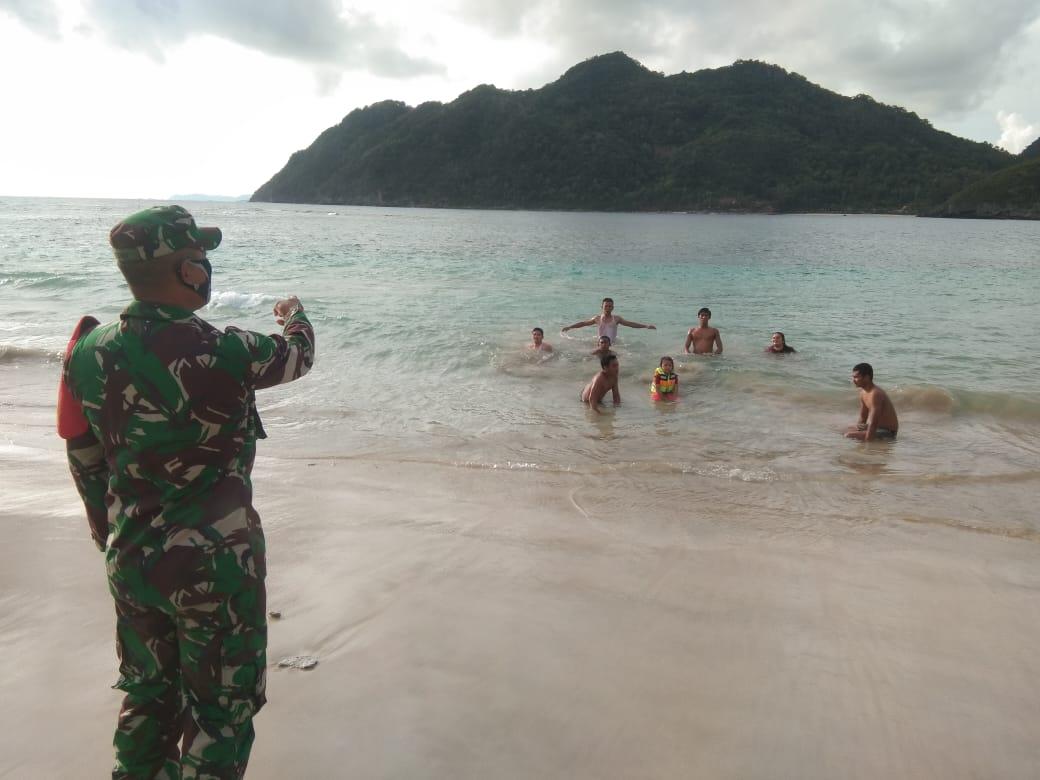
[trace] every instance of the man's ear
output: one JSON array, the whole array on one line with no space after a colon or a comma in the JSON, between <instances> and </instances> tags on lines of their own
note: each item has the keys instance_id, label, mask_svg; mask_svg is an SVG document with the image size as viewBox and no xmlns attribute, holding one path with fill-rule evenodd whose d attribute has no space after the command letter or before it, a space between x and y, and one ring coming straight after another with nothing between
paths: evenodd
<instances>
[{"instance_id":1,"label":"man's ear","mask_svg":"<svg viewBox=\"0 0 1040 780\"><path fill-rule=\"evenodd\" d=\"M204 267L198 263L186 258L179 265L177 272L180 280L185 284L195 289L207 281L208 275Z\"/></svg>"}]
</instances>

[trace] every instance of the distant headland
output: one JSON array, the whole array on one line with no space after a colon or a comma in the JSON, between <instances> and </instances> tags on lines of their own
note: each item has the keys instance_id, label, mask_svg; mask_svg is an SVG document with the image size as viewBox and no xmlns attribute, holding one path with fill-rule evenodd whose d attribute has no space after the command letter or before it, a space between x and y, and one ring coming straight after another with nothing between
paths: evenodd
<instances>
[{"instance_id":1,"label":"distant headland","mask_svg":"<svg viewBox=\"0 0 1040 780\"><path fill-rule=\"evenodd\" d=\"M834 93L776 65L742 60L730 66L668 76L649 70L622 52L590 58L538 90L509 91L482 84L446 104L431 102L414 107L388 100L352 111L337 125L326 130L253 194L251 201L470 208L767 213L814 212L869 212L981 217L1040 218L1040 140L1019 155L940 131L912 112L860 95L850 98Z\"/></svg>"},{"instance_id":2,"label":"distant headland","mask_svg":"<svg viewBox=\"0 0 1040 780\"><path fill-rule=\"evenodd\" d=\"M216 195L193 193L187 194L175 194L170 196L168 200L173 201L215 202L245 202L251 199L249 194L232 196L222 195Z\"/></svg>"}]
</instances>

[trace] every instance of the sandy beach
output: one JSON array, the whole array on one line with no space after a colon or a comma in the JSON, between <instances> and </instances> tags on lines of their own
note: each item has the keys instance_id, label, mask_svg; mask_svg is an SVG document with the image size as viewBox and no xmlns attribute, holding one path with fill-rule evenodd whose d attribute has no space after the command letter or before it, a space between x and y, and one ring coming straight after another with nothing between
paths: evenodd
<instances>
[{"instance_id":1,"label":"sandy beach","mask_svg":"<svg viewBox=\"0 0 1040 780\"><path fill-rule=\"evenodd\" d=\"M827 532L785 524L783 533L768 533L768 517L744 516L736 497L749 487L696 482L670 514L633 512L616 478L445 468L416 464L262 458L254 475L269 545L269 607L283 616L270 624L268 704L259 716L249 778L489 778L577 777L586 778L1032 778L1040 774L1040 663L1034 649L1039 645L1040 549L1035 540L917 523L874 523L848 514ZM0 777L73 778L105 776L111 765L111 732L118 706L113 608L105 586L102 558L89 540L60 451L9 447L0 456L6 495L0 516L7 540L0 569L3 707L0 711ZM315 654L321 661L312 671L277 669L277 660L293 654Z\"/></svg>"},{"instance_id":2,"label":"sandy beach","mask_svg":"<svg viewBox=\"0 0 1040 780\"><path fill-rule=\"evenodd\" d=\"M249 777L467 780L547 778L1025 780L1040 777L1040 531L1040 401L1035 388L1036 234L1030 226L849 217L844 219L498 213L231 204L198 212L225 230L208 321L268 331L278 286L294 284L316 322L319 358L307 378L258 395L268 439L260 443L253 484L268 543L269 651L268 704L258 716ZM134 203L25 200L8 205L0 230L18 263L0 277L9 315L0 324L0 646L0 779L107 777L118 706L114 606L53 426L60 351L84 312L112 321L127 301L104 244L105 233ZM610 292L624 315L658 326L619 335L623 405L597 416L576 400L594 371L591 328L566 339L559 327L592 313ZM840 437L859 409L848 371L868 356L899 410L899 439L862 445ZM648 377L663 355L677 355L694 312L710 303L727 346L721 358L681 358L681 401L657 405L648 398ZM535 323L552 336L553 358L535 360L524 346ZM799 353L784 357L762 355L770 333L781 326ZM280 658L316 655L311 671L277 668ZM32 240L43 225L55 235L47 255ZM966 350L962 327L969 313L980 338Z\"/></svg>"}]
</instances>

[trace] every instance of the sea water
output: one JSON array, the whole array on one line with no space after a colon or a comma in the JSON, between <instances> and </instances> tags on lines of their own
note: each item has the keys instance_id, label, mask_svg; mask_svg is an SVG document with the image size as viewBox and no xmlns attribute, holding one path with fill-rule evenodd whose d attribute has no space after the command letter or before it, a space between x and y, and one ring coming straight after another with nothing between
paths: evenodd
<instances>
[{"instance_id":1,"label":"sea water","mask_svg":"<svg viewBox=\"0 0 1040 780\"><path fill-rule=\"evenodd\" d=\"M224 242L212 255L213 299L199 314L216 325L276 332L270 308L282 295L299 295L317 332L317 361L301 382L259 393L260 409L270 438L259 450L308 463L357 460L438 468L566 473L629 518L631 534L648 513L705 512L726 521L760 523L764 531L856 529L875 523L937 523L967 530L1040 539L1040 515L1032 505L1040 479L1040 396L1035 384L1040 282L1040 223L941 220L861 215L756 216L472 211L235 203L185 203L200 224L222 227ZM61 448L51 432L51 411L63 347L80 315L114 320L129 297L107 245L107 231L122 217L152 202L1 198L0 208L0 445L24 453ZM619 328L622 404L597 416L578 401L579 389L599 370L593 326L561 333L562 327L598 313L603 296L614 297L616 314L657 329ZM876 382L893 397L901 422L898 441L860 444L840 436L860 408L849 372L861 360L873 364ZM684 338L702 305L710 308L726 349L717 357L683 355ZM676 358L681 397L674 403L653 403L648 392L650 376L664 354ZM798 353L780 356L762 353L773 330L783 330ZM525 349L532 326L542 327L555 350L550 356Z\"/></svg>"}]
</instances>

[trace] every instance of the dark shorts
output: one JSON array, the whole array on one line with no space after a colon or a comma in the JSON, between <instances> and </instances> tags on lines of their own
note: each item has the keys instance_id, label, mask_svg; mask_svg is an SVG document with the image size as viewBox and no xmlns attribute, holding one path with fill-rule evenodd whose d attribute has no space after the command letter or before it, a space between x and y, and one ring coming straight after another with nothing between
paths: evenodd
<instances>
[{"instance_id":1,"label":"dark shorts","mask_svg":"<svg viewBox=\"0 0 1040 780\"><path fill-rule=\"evenodd\" d=\"M897 435L897 431L879 427L875 433L875 439L895 439Z\"/></svg>"}]
</instances>

